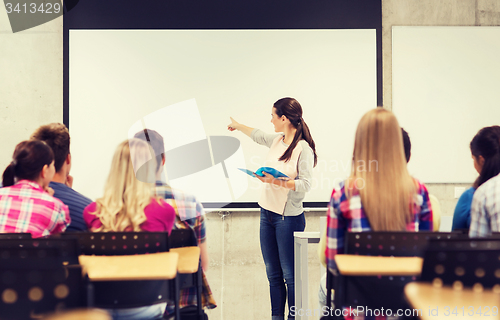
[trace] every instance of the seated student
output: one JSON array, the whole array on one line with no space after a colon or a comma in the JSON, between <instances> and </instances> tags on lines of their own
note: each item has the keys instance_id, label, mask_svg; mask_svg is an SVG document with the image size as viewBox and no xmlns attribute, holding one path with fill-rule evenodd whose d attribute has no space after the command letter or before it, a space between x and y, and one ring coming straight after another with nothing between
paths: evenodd
<instances>
[{"instance_id":1,"label":"seated student","mask_svg":"<svg viewBox=\"0 0 500 320\"><path fill-rule=\"evenodd\" d=\"M335 255L344 251L344 238L347 231L357 232L372 231L414 231L433 230L432 212L426 187L408 173L404 154L401 130L397 120L393 113L382 108L376 108L366 113L359 122L356 132L351 176L334 188L327 210L327 242L325 254L328 270L336 271Z\"/></svg>"},{"instance_id":2,"label":"seated student","mask_svg":"<svg viewBox=\"0 0 500 320\"><path fill-rule=\"evenodd\" d=\"M215 308L216 304L207 280L205 274L208 269L209 263L208 251L206 239L206 230L204 212L203 207L196 197L177 189L173 189L164 181L163 170L165 162L164 140L162 136L156 131L149 129L145 129L135 134L135 138L138 138L147 141L157 156L156 179L156 192L157 196L164 198L166 202L174 207L176 214L174 226L175 229L190 229L194 230L200 249L201 259L201 263L203 274L202 306L210 309ZM181 308L196 305L196 292L195 288L181 289L179 304ZM171 313L174 311L167 307L167 313Z\"/></svg>"},{"instance_id":3,"label":"seated student","mask_svg":"<svg viewBox=\"0 0 500 320\"><path fill-rule=\"evenodd\" d=\"M453 218L452 230L464 229L468 230L471 223L471 205L476 189L491 178L500 173L500 126L483 127L474 137L469 145L474 163L474 167L479 174L472 187L466 190L459 199L456 205Z\"/></svg>"},{"instance_id":4,"label":"seated student","mask_svg":"<svg viewBox=\"0 0 500 320\"><path fill-rule=\"evenodd\" d=\"M429 193L429 198L431 205L433 216L433 231L439 231L440 226L441 210L440 206L439 201L434 195L430 194ZM401 128L404 148L405 156L407 164L408 163L411 157L411 141L409 135L405 129Z\"/></svg>"},{"instance_id":5,"label":"seated student","mask_svg":"<svg viewBox=\"0 0 500 320\"><path fill-rule=\"evenodd\" d=\"M153 160L154 166L142 166L150 159L149 147L144 141L137 139L130 139L119 144L112 159L111 168L104 190L103 197L92 203L84 209L83 217L89 229L96 232L123 231L148 231L153 232L166 231L170 233L175 219L175 210L162 199L154 197L154 168L157 163ZM110 310L114 319L162 319L166 304L160 303L156 305L136 308ZM141 176L136 175L142 165Z\"/></svg>"},{"instance_id":6,"label":"seated student","mask_svg":"<svg viewBox=\"0 0 500 320\"><path fill-rule=\"evenodd\" d=\"M435 196L429 195L429 200L431 204L433 221L433 231L438 231L439 227L440 209L439 202ZM401 132L402 136L404 152L406 163L408 163L411 157L411 141L407 131L401 128ZM320 309L324 306L326 306L326 273L322 278L320 282L319 301L320 305ZM325 254L326 244L326 232L320 240L318 251L321 263L326 266Z\"/></svg>"},{"instance_id":7,"label":"seated student","mask_svg":"<svg viewBox=\"0 0 500 320\"><path fill-rule=\"evenodd\" d=\"M89 205L92 201L88 198L79 193L72 188L73 178L69 175L71 167L70 140L69 132L66 126L60 123L53 123L39 127L32 135L31 139L44 141L50 146L54 154L55 168L56 172L49 185L54 191L54 197L58 198L69 207L71 222L65 232L80 231L86 231L87 227L83 219L83 211L85 207Z\"/></svg>"},{"instance_id":8,"label":"seated student","mask_svg":"<svg viewBox=\"0 0 500 320\"><path fill-rule=\"evenodd\" d=\"M500 232L500 173L498 175L490 179L479 187L474 194L471 209L471 222L469 232L469 237L483 237L490 236L494 232Z\"/></svg>"},{"instance_id":9,"label":"seated student","mask_svg":"<svg viewBox=\"0 0 500 320\"><path fill-rule=\"evenodd\" d=\"M68 207L59 200L53 197L53 190L48 186L54 174L54 158L52 150L46 143L39 141L23 141L16 146L13 156L13 160L3 173L3 187L0 191L0 233L31 233L34 238L63 232L70 222Z\"/></svg>"}]
</instances>

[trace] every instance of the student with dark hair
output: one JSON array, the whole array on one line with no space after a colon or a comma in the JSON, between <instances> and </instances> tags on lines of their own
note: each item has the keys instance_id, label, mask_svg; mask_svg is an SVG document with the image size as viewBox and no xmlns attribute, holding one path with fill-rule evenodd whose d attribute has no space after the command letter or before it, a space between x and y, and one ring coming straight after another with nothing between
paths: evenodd
<instances>
[{"instance_id":1,"label":"student with dark hair","mask_svg":"<svg viewBox=\"0 0 500 320\"><path fill-rule=\"evenodd\" d=\"M273 103L271 120L277 133L267 134L260 130L248 127L232 119L227 128L231 131L238 130L249 136L256 142L270 148L265 164L286 174L290 179L286 180L276 179L271 175L264 173L265 177L257 176L264 184L259 203L261 208L260 235L261 250L266 267L266 271L270 286L272 320L284 320L286 298L288 295L288 319L294 319L295 292L294 277L294 241L293 232L298 231L304 231L306 222L302 203L306 192L310 191L311 185L312 171L317 162L315 145L308 127L302 116L302 108L298 101L292 98L283 98Z\"/></svg>"},{"instance_id":2,"label":"student with dark hair","mask_svg":"<svg viewBox=\"0 0 500 320\"><path fill-rule=\"evenodd\" d=\"M483 127L474 137L470 144L470 148L474 164L474 167L479 174L472 187L466 190L459 199L455 208L453 219L452 230L463 229L469 229L471 222L471 206L475 192L480 186L493 177L500 173L500 126Z\"/></svg>"},{"instance_id":3,"label":"student with dark hair","mask_svg":"<svg viewBox=\"0 0 500 320\"><path fill-rule=\"evenodd\" d=\"M209 264L208 249L206 239L206 226L204 214L204 209L201 203L197 200L195 196L180 190L171 188L167 183L162 175L165 162L164 139L156 130L145 129L137 133L133 137L146 141L153 150L156 160L156 196L163 198L166 202L174 208L176 215L174 225L174 229L189 229L193 230L196 236L200 250L202 272L202 306L211 309L216 308L216 303L204 272L208 270ZM181 308L181 315L184 307L196 305L196 289L193 287L181 290L179 304ZM173 314L173 309L168 305L166 311L167 314Z\"/></svg>"},{"instance_id":4,"label":"student with dark hair","mask_svg":"<svg viewBox=\"0 0 500 320\"><path fill-rule=\"evenodd\" d=\"M69 207L71 222L66 230L67 232L76 231L86 231L87 227L83 218L83 209L93 201L79 193L72 188L73 178L69 175L72 162L70 151L70 138L68 129L64 124L58 123L52 123L40 127L32 134L31 139L40 140L48 144L51 148L54 154L55 170L56 172L50 183L50 187L54 190L54 197L58 198Z\"/></svg>"},{"instance_id":5,"label":"student with dark hair","mask_svg":"<svg viewBox=\"0 0 500 320\"><path fill-rule=\"evenodd\" d=\"M441 210L440 206L439 201L433 194L429 194L429 198L433 214L433 231L439 231L441 219ZM404 149L406 161L408 163L411 157L411 141L408 132L402 128L401 129Z\"/></svg>"},{"instance_id":6,"label":"student with dark hair","mask_svg":"<svg viewBox=\"0 0 500 320\"><path fill-rule=\"evenodd\" d=\"M402 133L403 143L405 154L406 162L408 163L411 157L411 141L407 131L405 129L401 128Z\"/></svg>"},{"instance_id":7,"label":"student with dark hair","mask_svg":"<svg viewBox=\"0 0 500 320\"><path fill-rule=\"evenodd\" d=\"M12 161L3 173L3 187L0 191L0 233L19 233L30 232L34 238L63 232L70 222L69 210L60 200L53 197L53 190L48 186L55 172L53 151L46 143L39 141L23 141L16 146Z\"/></svg>"}]
</instances>

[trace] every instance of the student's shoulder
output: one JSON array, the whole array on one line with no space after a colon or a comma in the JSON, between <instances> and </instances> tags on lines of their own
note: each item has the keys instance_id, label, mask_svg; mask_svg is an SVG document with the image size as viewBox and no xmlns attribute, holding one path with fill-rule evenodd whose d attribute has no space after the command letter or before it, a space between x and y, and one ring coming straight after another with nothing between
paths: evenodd
<instances>
[{"instance_id":1,"label":"student's shoulder","mask_svg":"<svg viewBox=\"0 0 500 320\"><path fill-rule=\"evenodd\" d=\"M61 183L54 182L50 182L50 187L55 191L54 196L60 198L68 198L68 200L74 199L75 200L86 202L88 204L89 204L93 201L91 199L87 197L70 187L65 184Z\"/></svg>"},{"instance_id":2,"label":"student's shoulder","mask_svg":"<svg viewBox=\"0 0 500 320\"><path fill-rule=\"evenodd\" d=\"M426 194L428 194L428 191L426 185L416 178L412 177L414 184L416 187L417 193L421 195Z\"/></svg>"},{"instance_id":3,"label":"student's shoulder","mask_svg":"<svg viewBox=\"0 0 500 320\"><path fill-rule=\"evenodd\" d=\"M475 195L482 196L480 197L487 196L491 191L492 190L496 189L500 190L500 174L496 176L492 178L491 178L485 182L480 186L479 186L475 192Z\"/></svg>"},{"instance_id":4,"label":"student's shoulder","mask_svg":"<svg viewBox=\"0 0 500 320\"><path fill-rule=\"evenodd\" d=\"M166 201L162 198L151 198L151 200L149 204L145 207L145 211L154 212L165 214L169 214L173 212L175 213L174 208Z\"/></svg>"}]
</instances>

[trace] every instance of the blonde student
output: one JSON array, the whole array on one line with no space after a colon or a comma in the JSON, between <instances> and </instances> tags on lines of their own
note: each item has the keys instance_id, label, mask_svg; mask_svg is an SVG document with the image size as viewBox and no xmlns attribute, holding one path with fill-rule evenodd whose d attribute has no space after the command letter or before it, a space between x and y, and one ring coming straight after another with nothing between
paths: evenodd
<instances>
[{"instance_id":1,"label":"blonde student","mask_svg":"<svg viewBox=\"0 0 500 320\"><path fill-rule=\"evenodd\" d=\"M432 211L426 187L408 173L403 146L401 130L397 120L393 113L382 108L376 108L366 113L360 121L356 131L351 175L337 187L333 189L327 212L327 237L325 254L327 267L331 270L336 270L334 256L339 253L343 253L345 232L350 231L354 232L375 231L431 231L433 227Z\"/></svg>"}]
</instances>

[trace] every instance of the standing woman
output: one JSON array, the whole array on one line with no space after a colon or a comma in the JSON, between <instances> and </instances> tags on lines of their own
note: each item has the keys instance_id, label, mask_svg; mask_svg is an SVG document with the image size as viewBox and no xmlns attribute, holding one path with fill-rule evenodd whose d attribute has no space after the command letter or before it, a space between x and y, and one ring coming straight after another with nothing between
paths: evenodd
<instances>
[{"instance_id":1,"label":"standing woman","mask_svg":"<svg viewBox=\"0 0 500 320\"><path fill-rule=\"evenodd\" d=\"M268 134L258 129L251 128L237 122L233 118L228 126L229 131L240 130L256 142L270 148L265 164L286 174L290 179L286 180L276 179L270 174L264 173L264 177L255 176L265 183L258 203L261 207L260 236L261 249L266 267L266 271L270 286L270 291L272 314L272 320L284 320L286 298L288 295L288 319L294 319L295 292L294 285L294 243L293 232L305 230L305 217L303 211L303 201L305 194L311 187L312 168L317 164L315 145L308 127L302 117L302 108L298 101L292 98L282 98L273 104L271 121L277 133Z\"/></svg>"},{"instance_id":2,"label":"standing woman","mask_svg":"<svg viewBox=\"0 0 500 320\"><path fill-rule=\"evenodd\" d=\"M45 142L32 140L19 143L15 149L12 161L3 173L3 184L4 188L0 189L0 233L31 233L33 238L63 232L70 222L69 209L58 199L53 197L54 191L48 186L55 173L53 152Z\"/></svg>"}]
</instances>

